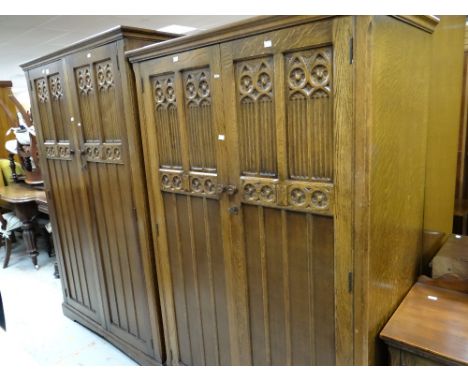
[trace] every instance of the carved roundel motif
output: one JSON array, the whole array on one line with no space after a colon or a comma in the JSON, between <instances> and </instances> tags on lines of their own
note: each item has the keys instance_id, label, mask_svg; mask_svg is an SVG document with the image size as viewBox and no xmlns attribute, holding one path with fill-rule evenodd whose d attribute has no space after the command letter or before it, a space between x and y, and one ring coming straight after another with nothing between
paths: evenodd
<instances>
[{"instance_id":1,"label":"carved roundel motif","mask_svg":"<svg viewBox=\"0 0 468 382\"><path fill-rule=\"evenodd\" d=\"M196 96L197 95L195 85L192 81L192 78L193 77L189 76L189 80L186 85L186 92L187 98L192 99L194 99Z\"/></svg>"},{"instance_id":2,"label":"carved roundel motif","mask_svg":"<svg viewBox=\"0 0 468 382\"><path fill-rule=\"evenodd\" d=\"M114 83L113 75L112 71L112 67L111 63L104 63L106 64L102 64L98 65L97 70L97 79L98 85L100 90L107 90L113 87Z\"/></svg>"},{"instance_id":3,"label":"carved roundel motif","mask_svg":"<svg viewBox=\"0 0 468 382\"><path fill-rule=\"evenodd\" d=\"M48 101L48 91L45 80L41 80L37 82L37 94L39 101L39 102L44 103Z\"/></svg>"},{"instance_id":4,"label":"carved roundel motif","mask_svg":"<svg viewBox=\"0 0 468 382\"><path fill-rule=\"evenodd\" d=\"M261 188L260 192L261 198L267 201L273 201L274 199L274 194L273 190L270 186L266 185L265 185Z\"/></svg>"},{"instance_id":5,"label":"carved roundel motif","mask_svg":"<svg viewBox=\"0 0 468 382\"><path fill-rule=\"evenodd\" d=\"M92 157L96 158L100 158L99 157L100 152L99 147L98 148L97 146L93 148L92 153Z\"/></svg>"},{"instance_id":6,"label":"carved roundel motif","mask_svg":"<svg viewBox=\"0 0 468 382\"><path fill-rule=\"evenodd\" d=\"M216 190L216 187L214 183L211 179L206 179L204 183L204 188L206 193L210 194L214 194Z\"/></svg>"},{"instance_id":7,"label":"carved roundel motif","mask_svg":"<svg viewBox=\"0 0 468 382\"><path fill-rule=\"evenodd\" d=\"M257 198L257 192L255 186L252 184L249 183L244 186L244 197L248 200L256 200Z\"/></svg>"},{"instance_id":8,"label":"carved roundel motif","mask_svg":"<svg viewBox=\"0 0 468 382\"><path fill-rule=\"evenodd\" d=\"M115 159L117 160L121 158L121 151L119 147L115 147L113 151L114 160Z\"/></svg>"},{"instance_id":9,"label":"carved roundel motif","mask_svg":"<svg viewBox=\"0 0 468 382\"><path fill-rule=\"evenodd\" d=\"M192 178L191 184L192 186L193 191L197 192L201 192L202 190L202 185L200 181L200 179L196 178Z\"/></svg>"},{"instance_id":10,"label":"carved roundel motif","mask_svg":"<svg viewBox=\"0 0 468 382\"><path fill-rule=\"evenodd\" d=\"M312 69L311 76L312 84L315 86L322 86L327 85L327 84L329 80L329 75L327 67L323 65L319 64Z\"/></svg>"},{"instance_id":11,"label":"carved roundel motif","mask_svg":"<svg viewBox=\"0 0 468 382\"><path fill-rule=\"evenodd\" d=\"M180 189L182 184L182 181L180 176L177 175L172 178L172 184L175 189Z\"/></svg>"},{"instance_id":12,"label":"carved roundel motif","mask_svg":"<svg viewBox=\"0 0 468 382\"><path fill-rule=\"evenodd\" d=\"M59 156L62 157L66 157L68 154L68 150L67 150L68 148L64 146L59 146Z\"/></svg>"},{"instance_id":13,"label":"carved roundel motif","mask_svg":"<svg viewBox=\"0 0 468 382\"><path fill-rule=\"evenodd\" d=\"M290 84L293 88L297 87L301 88L305 86L306 82L306 77L305 73L303 69L299 67L295 67L290 73L290 77L289 78Z\"/></svg>"},{"instance_id":14,"label":"carved roundel motif","mask_svg":"<svg viewBox=\"0 0 468 382\"><path fill-rule=\"evenodd\" d=\"M55 152L55 148L52 146L48 146L50 147L46 147L46 152L47 156L51 157L54 156Z\"/></svg>"},{"instance_id":15,"label":"carved roundel motif","mask_svg":"<svg viewBox=\"0 0 468 382\"><path fill-rule=\"evenodd\" d=\"M291 200L294 205L298 205L299 206L304 204L306 199L306 196L304 191L298 188L296 188L292 190L290 196L291 196Z\"/></svg>"},{"instance_id":16,"label":"carved roundel motif","mask_svg":"<svg viewBox=\"0 0 468 382\"><path fill-rule=\"evenodd\" d=\"M264 72L261 72L258 77L257 86L261 91L265 92L269 91L272 85L270 76L268 73Z\"/></svg>"},{"instance_id":17,"label":"carved roundel motif","mask_svg":"<svg viewBox=\"0 0 468 382\"><path fill-rule=\"evenodd\" d=\"M245 75L241 78L240 83L240 90L242 94L247 94L253 91L253 84L251 76Z\"/></svg>"},{"instance_id":18,"label":"carved roundel motif","mask_svg":"<svg viewBox=\"0 0 468 382\"><path fill-rule=\"evenodd\" d=\"M207 97L209 94L209 86L207 81L203 78L200 82L199 85L198 92L201 97Z\"/></svg>"},{"instance_id":19,"label":"carved roundel motif","mask_svg":"<svg viewBox=\"0 0 468 382\"><path fill-rule=\"evenodd\" d=\"M312 200L312 205L317 208L326 208L328 205L328 199L327 195L322 191L318 190L312 193L311 202Z\"/></svg>"},{"instance_id":20,"label":"carved roundel motif","mask_svg":"<svg viewBox=\"0 0 468 382\"><path fill-rule=\"evenodd\" d=\"M172 81L171 79L168 79L167 84L166 93L166 97L169 103L170 102L174 102L175 100L175 92Z\"/></svg>"},{"instance_id":21,"label":"carved roundel motif","mask_svg":"<svg viewBox=\"0 0 468 382\"><path fill-rule=\"evenodd\" d=\"M164 92L162 88L161 84L158 80L155 85L155 98L157 103L163 103L165 100Z\"/></svg>"},{"instance_id":22,"label":"carved roundel motif","mask_svg":"<svg viewBox=\"0 0 468 382\"><path fill-rule=\"evenodd\" d=\"M78 86L80 90L80 93L86 95L90 92L92 91L92 87L91 74L89 68L84 68L86 69L80 70L78 72Z\"/></svg>"},{"instance_id":23,"label":"carved roundel motif","mask_svg":"<svg viewBox=\"0 0 468 382\"><path fill-rule=\"evenodd\" d=\"M161 181L162 185L166 188L169 188L170 186L170 179L168 175L163 175L161 179Z\"/></svg>"},{"instance_id":24,"label":"carved roundel motif","mask_svg":"<svg viewBox=\"0 0 468 382\"><path fill-rule=\"evenodd\" d=\"M106 150L106 159L112 159L113 155L113 151L111 147L107 147Z\"/></svg>"}]
</instances>

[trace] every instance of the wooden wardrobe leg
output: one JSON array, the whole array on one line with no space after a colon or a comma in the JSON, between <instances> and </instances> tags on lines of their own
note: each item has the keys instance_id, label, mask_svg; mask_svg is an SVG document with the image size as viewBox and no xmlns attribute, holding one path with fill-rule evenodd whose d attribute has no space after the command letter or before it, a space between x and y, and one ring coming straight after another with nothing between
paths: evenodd
<instances>
[{"instance_id":1,"label":"wooden wardrobe leg","mask_svg":"<svg viewBox=\"0 0 468 382\"><path fill-rule=\"evenodd\" d=\"M8 265L11 254L11 240L9 239L3 239L5 243L5 247L6 253L3 265L3 268L6 268Z\"/></svg>"}]
</instances>

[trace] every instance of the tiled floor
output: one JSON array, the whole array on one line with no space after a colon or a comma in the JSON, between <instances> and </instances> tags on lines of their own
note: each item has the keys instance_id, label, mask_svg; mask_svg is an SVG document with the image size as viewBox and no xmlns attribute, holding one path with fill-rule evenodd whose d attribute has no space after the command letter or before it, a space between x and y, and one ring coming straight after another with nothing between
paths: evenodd
<instances>
[{"instance_id":1,"label":"tiled floor","mask_svg":"<svg viewBox=\"0 0 468 382\"><path fill-rule=\"evenodd\" d=\"M3 261L5 254L5 247L0 247L0 289L2 296L5 310L7 330L6 335L8 343L14 343L22 351L28 355L33 363L46 366L112 366L137 365L136 363L105 340L82 326L65 317L61 310L62 296L60 280L53 278L55 258L51 258L42 250L38 258L39 269L35 270L29 258L24 255L24 246L21 238L18 234L18 242L13 245L13 251L8 268L2 270Z\"/></svg>"}]
</instances>

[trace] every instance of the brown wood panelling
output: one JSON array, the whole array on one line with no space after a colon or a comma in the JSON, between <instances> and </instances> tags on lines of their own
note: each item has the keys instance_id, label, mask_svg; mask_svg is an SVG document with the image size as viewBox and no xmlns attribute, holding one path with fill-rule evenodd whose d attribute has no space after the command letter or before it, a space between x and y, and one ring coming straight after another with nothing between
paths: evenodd
<instances>
[{"instance_id":1,"label":"brown wood panelling","mask_svg":"<svg viewBox=\"0 0 468 382\"><path fill-rule=\"evenodd\" d=\"M426 61L430 53L431 35L424 33L415 33L411 39L406 37L414 29L391 18L376 16L369 19L358 19L358 25L367 35L358 35L358 47L356 51L356 60L363 59L364 68L356 82L356 115L360 118L356 125L357 137L367 140L367 151L359 154L359 187L356 191L356 208L363 210L356 213L362 218L367 217L356 226L357 235L355 256L356 262L355 268L359 273L356 277L360 281L355 307L357 328L365 340L365 344L359 344L357 350L357 363L371 364L384 362L382 343L377 340L377 335L416 279L421 264L424 202L427 114L430 66ZM392 81L387 81L396 71L402 74ZM356 143L356 154L359 150L361 142ZM401 51L409 52L402 57ZM363 153L367 158L361 162ZM367 34L371 27L373 34ZM410 66L412 71L405 71ZM369 206L367 212L364 206Z\"/></svg>"},{"instance_id":2,"label":"brown wood panelling","mask_svg":"<svg viewBox=\"0 0 468 382\"><path fill-rule=\"evenodd\" d=\"M430 104L428 114L427 156L424 219L424 229L429 230L451 233L453 220L456 179L458 133L460 129L460 125L463 66L463 42L466 16L441 16L439 25L432 36L431 79L431 87L429 96ZM438 75L442 69L446 73L442 76Z\"/></svg>"},{"instance_id":3,"label":"brown wood panelling","mask_svg":"<svg viewBox=\"0 0 468 382\"><path fill-rule=\"evenodd\" d=\"M47 178L46 183L53 208L56 212L51 214L54 236L61 245L57 248L64 255L61 262L64 280L65 301L73 307L97 322L102 321L102 308L100 308L99 293L94 293L99 287L97 281L97 268L95 254L91 239L90 226L80 230L67 216L72 216L77 221L90 223L89 210L81 208L86 199L82 187L82 179L75 160L61 159L61 156L49 159L46 153ZM37 69L29 73L30 81L34 83L33 94L33 104L38 113L35 124L38 128L39 141L55 144L60 141L69 152L73 146L74 138L69 127L69 104L70 94L63 90L61 84L65 81L66 75L61 62L57 62L42 70Z\"/></svg>"},{"instance_id":4,"label":"brown wood panelling","mask_svg":"<svg viewBox=\"0 0 468 382\"><path fill-rule=\"evenodd\" d=\"M24 65L30 79L35 118L42 155L46 160L45 184L50 198L54 237L60 260L65 298L64 313L102 335L143 364L163 364L166 358L162 329L161 314L149 217L142 157L141 142L134 98L134 81L130 66L124 59L124 50L127 42L129 47L142 46L141 39L147 43L164 39L171 36L127 27L119 27ZM134 37L139 41L135 44L130 43Z\"/></svg>"},{"instance_id":5,"label":"brown wood panelling","mask_svg":"<svg viewBox=\"0 0 468 382\"><path fill-rule=\"evenodd\" d=\"M109 308L109 331L114 332L142 351L152 355L151 335L145 282L142 276L143 268L135 223L134 206L131 184L128 180L130 176L130 160L126 145L115 145L127 141L121 97L121 85L117 59L117 44L113 43L102 47L74 54L66 60L75 80L73 96L78 137L80 144L86 151L80 159L94 221L99 222L94 227L97 240L102 282L105 292L104 298Z\"/></svg>"},{"instance_id":6,"label":"brown wood panelling","mask_svg":"<svg viewBox=\"0 0 468 382\"><path fill-rule=\"evenodd\" d=\"M8 153L5 147L5 142L12 137L6 137L6 133L9 128L14 126L18 126L17 110L15 104L11 101L10 96L12 93L11 89L13 85L11 81L0 81L0 104L1 102L0 111L0 158L8 158ZM2 108L5 107L6 111Z\"/></svg>"},{"instance_id":7,"label":"brown wood panelling","mask_svg":"<svg viewBox=\"0 0 468 382\"><path fill-rule=\"evenodd\" d=\"M158 276L161 280L166 338L171 364L206 364L212 355L214 336L210 330L213 307L207 303L210 289L201 271L208 258L200 257L198 249L212 254L198 238L206 236L206 225L194 226L206 213L202 203L212 204L220 227L217 239L222 243L222 281L225 286L225 301L213 304L226 310L224 339L231 364L363 364L379 362L376 346L377 333L411 284L419 268L421 250L429 70L422 64L430 52L430 33L437 22L436 18L348 17L306 17L262 18L131 52L127 55L134 64L145 152L152 221L158 233ZM154 82L170 77L177 106L172 121L157 114L158 102L167 96L164 84L157 93ZM187 90L190 95L197 82L201 89L193 110L187 107ZM199 106L203 94L213 117L207 121ZM211 93L200 87L203 76ZM210 163L213 149L217 153L214 167ZM178 151L177 163L169 156ZM401 50L411 52L402 58Z\"/></svg>"},{"instance_id":8,"label":"brown wood panelling","mask_svg":"<svg viewBox=\"0 0 468 382\"><path fill-rule=\"evenodd\" d=\"M219 50L210 48L166 58L151 63L145 69L143 83L146 89L151 89L145 95L145 119L153 121L153 124L144 124L144 134L151 140L157 140L156 158L151 156L151 165L158 168L150 174L157 188L153 190L160 211L165 211L163 221L158 222L160 233L157 243L159 248L167 248L167 252L161 250L160 260L169 271L164 277L171 281L163 283L163 293L172 306L166 306L166 320L173 320L170 325L176 325L178 332L171 347L171 363L191 365L216 365L233 363L231 348L231 335L226 278L227 263L223 239L226 222L220 207L226 203L219 200L216 186L225 175L222 152L215 147L219 126L216 110L220 110L222 101L219 81L213 80L213 73L219 73Z\"/></svg>"},{"instance_id":9,"label":"brown wood panelling","mask_svg":"<svg viewBox=\"0 0 468 382\"><path fill-rule=\"evenodd\" d=\"M333 219L262 207L244 206L244 216L247 268L253 361L253 365L331 365L335 363L334 306Z\"/></svg>"}]
</instances>

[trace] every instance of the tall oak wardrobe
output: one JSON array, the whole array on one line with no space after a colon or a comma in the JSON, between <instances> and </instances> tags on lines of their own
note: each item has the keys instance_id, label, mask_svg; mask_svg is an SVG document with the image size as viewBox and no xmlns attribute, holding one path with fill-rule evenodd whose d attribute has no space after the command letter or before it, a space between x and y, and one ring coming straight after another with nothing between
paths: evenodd
<instances>
[{"instance_id":1,"label":"tall oak wardrobe","mask_svg":"<svg viewBox=\"0 0 468 382\"><path fill-rule=\"evenodd\" d=\"M22 65L29 82L34 124L37 129L44 179L51 218L54 242L59 261L64 297L63 310L65 315L94 330L142 364L162 364L165 359L164 346L162 338L160 311L149 222L147 199L136 105L131 97L134 93L134 78L130 66L124 56L124 51L173 37L172 35L132 27L117 27L48 55Z\"/></svg>"},{"instance_id":2,"label":"tall oak wardrobe","mask_svg":"<svg viewBox=\"0 0 468 382\"><path fill-rule=\"evenodd\" d=\"M424 16L263 16L194 35L172 39L126 52L134 73L122 57L125 38L92 50L88 46L27 64L35 122L41 132L42 159L48 164L46 182L55 215L53 227L64 277L65 313L103 334L140 362L174 365L303 365L370 364L383 362L384 354L377 341L377 334L415 280L421 261L431 34L439 20ZM135 93L138 106L139 125L134 114ZM108 67L115 71L109 82Z\"/></svg>"}]
</instances>

